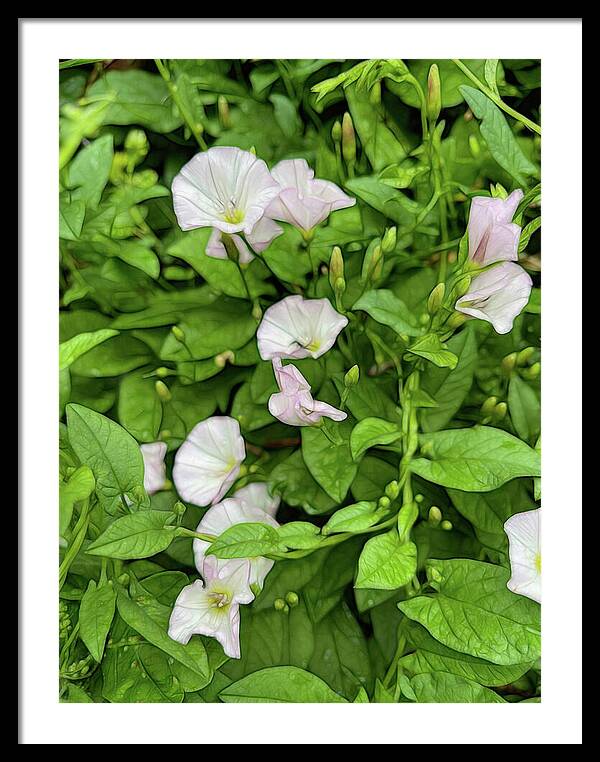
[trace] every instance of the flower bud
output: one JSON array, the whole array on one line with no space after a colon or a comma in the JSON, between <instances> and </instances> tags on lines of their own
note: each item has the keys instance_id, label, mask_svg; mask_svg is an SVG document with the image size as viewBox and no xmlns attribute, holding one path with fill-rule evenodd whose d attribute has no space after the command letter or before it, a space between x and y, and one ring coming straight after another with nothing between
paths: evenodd
<instances>
[{"instance_id":1,"label":"flower bud","mask_svg":"<svg viewBox=\"0 0 600 762\"><path fill-rule=\"evenodd\" d=\"M285 608L286 604L285 600L281 598L278 598L274 600L273 606L276 611L281 611Z\"/></svg>"},{"instance_id":2,"label":"flower bud","mask_svg":"<svg viewBox=\"0 0 600 762\"><path fill-rule=\"evenodd\" d=\"M252 312L252 316L256 321L260 321L262 317L263 313L262 309L258 303L257 301L253 306Z\"/></svg>"},{"instance_id":3,"label":"flower bud","mask_svg":"<svg viewBox=\"0 0 600 762\"><path fill-rule=\"evenodd\" d=\"M227 350L215 356L214 361L216 366L220 368L224 368L227 362L233 362L235 358L234 354L231 350Z\"/></svg>"},{"instance_id":4,"label":"flower bud","mask_svg":"<svg viewBox=\"0 0 600 762\"><path fill-rule=\"evenodd\" d=\"M349 370L344 377L344 384L346 388L350 388L354 386L358 383L360 375L359 365L353 365Z\"/></svg>"},{"instance_id":5,"label":"flower bud","mask_svg":"<svg viewBox=\"0 0 600 762\"><path fill-rule=\"evenodd\" d=\"M345 111L342 122L342 152L344 160L349 164L354 164L356 157L356 138L352 118L348 112Z\"/></svg>"},{"instance_id":6,"label":"flower bud","mask_svg":"<svg viewBox=\"0 0 600 762\"><path fill-rule=\"evenodd\" d=\"M472 279L470 275L463 275L458 281L454 287L453 292L457 299L467 294L470 288Z\"/></svg>"},{"instance_id":7,"label":"flower bud","mask_svg":"<svg viewBox=\"0 0 600 762\"><path fill-rule=\"evenodd\" d=\"M393 501L398 497L400 490L398 482L395 479L386 485L385 490L385 494L389 499Z\"/></svg>"},{"instance_id":8,"label":"flower bud","mask_svg":"<svg viewBox=\"0 0 600 762\"><path fill-rule=\"evenodd\" d=\"M441 109L441 84L439 70L437 64L433 64L430 68L428 77L427 98L427 114L430 122L435 123L439 116Z\"/></svg>"},{"instance_id":9,"label":"flower bud","mask_svg":"<svg viewBox=\"0 0 600 762\"><path fill-rule=\"evenodd\" d=\"M445 292L445 283L442 282L437 284L430 294L427 303L427 308L429 315L433 316L438 312L444 300Z\"/></svg>"},{"instance_id":10,"label":"flower bud","mask_svg":"<svg viewBox=\"0 0 600 762\"><path fill-rule=\"evenodd\" d=\"M428 325L430 320L430 317L428 313L422 313L419 317L419 323L424 326Z\"/></svg>"},{"instance_id":11,"label":"flower bud","mask_svg":"<svg viewBox=\"0 0 600 762\"><path fill-rule=\"evenodd\" d=\"M113 156L109 177L110 181L113 185L118 185L125 181L124 171L128 164L128 156L123 152L115 152Z\"/></svg>"},{"instance_id":12,"label":"flower bud","mask_svg":"<svg viewBox=\"0 0 600 762\"><path fill-rule=\"evenodd\" d=\"M491 416L498 402L497 396L489 396L484 402L481 406L480 411L484 416Z\"/></svg>"},{"instance_id":13,"label":"flower bud","mask_svg":"<svg viewBox=\"0 0 600 762\"><path fill-rule=\"evenodd\" d=\"M446 326L451 329L455 329L461 326L468 320L468 316L463 313L456 311L450 317L446 323Z\"/></svg>"},{"instance_id":14,"label":"flower bud","mask_svg":"<svg viewBox=\"0 0 600 762\"><path fill-rule=\"evenodd\" d=\"M329 265L329 281L332 288L335 292L335 285L338 279L344 279L344 262L341 250L339 246L334 246L331 255Z\"/></svg>"},{"instance_id":15,"label":"flower bud","mask_svg":"<svg viewBox=\"0 0 600 762\"><path fill-rule=\"evenodd\" d=\"M217 103L218 111L219 121L221 125L224 129L231 129L231 120L229 106L228 102L225 96L219 95Z\"/></svg>"},{"instance_id":16,"label":"flower bud","mask_svg":"<svg viewBox=\"0 0 600 762\"><path fill-rule=\"evenodd\" d=\"M255 464L253 464L248 467L248 473L251 474L257 473L258 469L259 471L259 466Z\"/></svg>"},{"instance_id":17,"label":"flower bud","mask_svg":"<svg viewBox=\"0 0 600 762\"><path fill-rule=\"evenodd\" d=\"M129 576L127 573L123 573L117 577L117 580L121 585L126 586L129 582Z\"/></svg>"},{"instance_id":18,"label":"flower bud","mask_svg":"<svg viewBox=\"0 0 600 762\"><path fill-rule=\"evenodd\" d=\"M432 506L429 511L428 518L429 523L436 527L442 519L442 513L440 509L436 506Z\"/></svg>"},{"instance_id":19,"label":"flower bud","mask_svg":"<svg viewBox=\"0 0 600 762\"><path fill-rule=\"evenodd\" d=\"M170 375L172 372L171 370L163 366L156 369L156 375L160 378L164 378Z\"/></svg>"},{"instance_id":20,"label":"flower bud","mask_svg":"<svg viewBox=\"0 0 600 762\"><path fill-rule=\"evenodd\" d=\"M386 509L389 507L390 503L390 498L384 495L384 496L380 497L378 501L378 507L382 509Z\"/></svg>"},{"instance_id":21,"label":"flower bud","mask_svg":"<svg viewBox=\"0 0 600 762\"><path fill-rule=\"evenodd\" d=\"M386 229L383 236L381 243L381 247L384 254L390 253L395 249L397 241L397 229L395 225L391 227Z\"/></svg>"},{"instance_id":22,"label":"flower bud","mask_svg":"<svg viewBox=\"0 0 600 762\"><path fill-rule=\"evenodd\" d=\"M299 597L296 592L292 591L290 591L285 595L285 600L290 607L294 607L298 605L299 599Z\"/></svg>"},{"instance_id":23,"label":"flower bud","mask_svg":"<svg viewBox=\"0 0 600 762\"><path fill-rule=\"evenodd\" d=\"M470 134L468 138L468 142L471 153L474 158L478 158L481 153L481 148L479 142L477 138L474 134Z\"/></svg>"},{"instance_id":24,"label":"flower bud","mask_svg":"<svg viewBox=\"0 0 600 762\"><path fill-rule=\"evenodd\" d=\"M183 343L185 340L185 333L179 326L175 325L171 327L171 331L176 340Z\"/></svg>"},{"instance_id":25,"label":"flower bud","mask_svg":"<svg viewBox=\"0 0 600 762\"><path fill-rule=\"evenodd\" d=\"M523 375L529 380L533 380L539 377L541 373L541 366L540 362L536 362L529 368L523 371Z\"/></svg>"},{"instance_id":26,"label":"flower bud","mask_svg":"<svg viewBox=\"0 0 600 762\"><path fill-rule=\"evenodd\" d=\"M440 525L440 528L445 531L451 531L453 527L452 523L448 520L443 520Z\"/></svg>"},{"instance_id":27,"label":"flower bud","mask_svg":"<svg viewBox=\"0 0 600 762\"><path fill-rule=\"evenodd\" d=\"M492 416L493 422L500 422L506 416L507 410L507 405L504 401L495 406Z\"/></svg>"},{"instance_id":28,"label":"flower bud","mask_svg":"<svg viewBox=\"0 0 600 762\"><path fill-rule=\"evenodd\" d=\"M416 503L421 504L424 500L424 496L420 493L419 493L415 495L414 499Z\"/></svg>"},{"instance_id":29,"label":"flower bud","mask_svg":"<svg viewBox=\"0 0 600 762\"><path fill-rule=\"evenodd\" d=\"M339 120L336 120L333 125L331 131L332 140L336 144L340 143L342 138L342 126Z\"/></svg>"},{"instance_id":30,"label":"flower bud","mask_svg":"<svg viewBox=\"0 0 600 762\"><path fill-rule=\"evenodd\" d=\"M171 400L172 396L169 389L163 381L157 380L155 383L155 390L159 398L164 402L168 402Z\"/></svg>"},{"instance_id":31,"label":"flower bud","mask_svg":"<svg viewBox=\"0 0 600 762\"><path fill-rule=\"evenodd\" d=\"M506 376L510 376L516 366L517 360L517 354L518 353L514 352L504 357L501 363L501 368L503 372Z\"/></svg>"},{"instance_id":32,"label":"flower bud","mask_svg":"<svg viewBox=\"0 0 600 762\"><path fill-rule=\"evenodd\" d=\"M535 347L529 346L522 350L517 354L517 358L516 362L517 366L523 366L527 365L532 357L536 351Z\"/></svg>"},{"instance_id":33,"label":"flower bud","mask_svg":"<svg viewBox=\"0 0 600 762\"><path fill-rule=\"evenodd\" d=\"M131 170L145 158L149 150L149 146L147 138L143 130L139 129L131 129L128 133L125 139L124 146L127 157L128 168Z\"/></svg>"},{"instance_id":34,"label":"flower bud","mask_svg":"<svg viewBox=\"0 0 600 762\"><path fill-rule=\"evenodd\" d=\"M161 430L159 434L159 440L163 441L170 438L172 434L171 430L165 429L166 430Z\"/></svg>"},{"instance_id":35,"label":"flower bud","mask_svg":"<svg viewBox=\"0 0 600 762\"><path fill-rule=\"evenodd\" d=\"M173 513L174 513L178 516L183 516L186 511L186 507L181 501L177 501L173 507Z\"/></svg>"}]
</instances>

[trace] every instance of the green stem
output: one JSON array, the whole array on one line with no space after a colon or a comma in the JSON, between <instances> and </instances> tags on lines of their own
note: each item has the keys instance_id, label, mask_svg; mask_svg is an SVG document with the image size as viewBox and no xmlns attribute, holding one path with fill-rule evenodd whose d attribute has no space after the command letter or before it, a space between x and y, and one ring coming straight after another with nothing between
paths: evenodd
<instances>
[{"instance_id":1,"label":"green stem","mask_svg":"<svg viewBox=\"0 0 600 762\"><path fill-rule=\"evenodd\" d=\"M478 79L476 75L459 59L451 59L456 66L491 100L501 109L508 114L537 134L541 136L541 127L534 122L507 105L501 98L488 87Z\"/></svg>"},{"instance_id":2,"label":"green stem","mask_svg":"<svg viewBox=\"0 0 600 762\"><path fill-rule=\"evenodd\" d=\"M66 579L68 572L70 566L80 550L86 536L89 520L89 500L84 500L80 515L73 531L73 540L69 546L61 563L59 569L59 590L61 589Z\"/></svg>"},{"instance_id":3,"label":"green stem","mask_svg":"<svg viewBox=\"0 0 600 762\"><path fill-rule=\"evenodd\" d=\"M161 59L154 59L157 68L166 84L172 98L187 126L194 136L198 144L202 150L207 150L208 146L202 135L203 129L201 123L193 118L180 96L177 85L172 81L170 72Z\"/></svg>"}]
</instances>

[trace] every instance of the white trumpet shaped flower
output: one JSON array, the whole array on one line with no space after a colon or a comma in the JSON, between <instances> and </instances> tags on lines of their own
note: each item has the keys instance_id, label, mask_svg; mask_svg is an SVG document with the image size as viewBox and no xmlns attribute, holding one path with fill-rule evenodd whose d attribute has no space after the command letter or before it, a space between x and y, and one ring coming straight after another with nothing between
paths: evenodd
<instances>
[{"instance_id":1,"label":"white trumpet shaped flower","mask_svg":"<svg viewBox=\"0 0 600 762\"><path fill-rule=\"evenodd\" d=\"M254 252L259 253L266 249L275 238L283 233L282 228L269 218L263 216L256 224L251 233L246 234L245 239L237 234L232 234L231 239L237 251L238 260L240 264L247 264L254 259ZM214 258L227 259L228 254L222 238L223 233L214 227L206 247L206 254Z\"/></svg>"},{"instance_id":2,"label":"white trumpet shaped flower","mask_svg":"<svg viewBox=\"0 0 600 762\"><path fill-rule=\"evenodd\" d=\"M240 433L239 423L233 418L226 416L214 416L201 422L194 427L178 450L175 459L173 470L173 480L178 493L183 500L198 506L205 506L219 501L227 492L239 474L241 464L246 455L244 441Z\"/></svg>"},{"instance_id":3,"label":"white trumpet shaped flower","mask_svg":"<svg viewBox=\"0 0 600 762\"><path fill-rule=\"evenodd\" d=\"M253 507L247 500L238 499L234 496L223 501L213 506L205 513L196 530L197 533L218 536L232 526L242 523L264 523L275 527L279 526L278 522L269 514L257 507ZM219 571L228 561L205 555L211 543L197 538L193 540L193 548L195 563L199 573L205 576L206 570L215 567ZM261 589L267 575L275 563L264 557L254 557L248 560L250 566L249 579L251 584Z\"/></svg>"},{"instance_id":4,"label":"white trumpet shaped flower","mask_svg":"<svg viewBox=\"0 0 600 762\"><path fill-rule=\"evenodd\" d=\"M183 588L177 598L170 617L168 633L171 638L185 645L195 633L215 638L222 645L226 655L233 658L240 658L239 628L240 624L239 605L251 602L254 598L249 583L249 562L235 559L227 562L218 567L207 565L206 570L205 582L198 580Z\"/></svg>"},{"instance_id":5,"label":"white trumpet shaped flower","mask_svg":"<svg viewBox=\"0 0 600 762\"><path fill-rule=\"evenodd\" d=\"M164 460L167 450L167 445L163 442L140 444L144 465L144 487L148 495L153 495L164 487L166 480L166 468Z\"/></svg>"},{"instance_id":6,"label":"white trumpet shaped flower","mask_svg":"<svg viewBox=\"0 0 600 762\"><path fill-rule=\"evenodd\" d=\"M518 247L521 230L520 226L512 222L512 218L523 196L523 192L519 189L510 194L506 199L478 196L472 199L468 223L469 259L479 265L485 265L500 261L516 261L518 257Z\"/></svg>"},{"instance_id":7,"label":"white trumpet shaped flower","mask_svg":"<svg viewBox=\"0 0 600 762\"><path fill-rule=\"evenodd\" d=\"M348 323L348 319L334 309L328 299L306 299L299 295L291 295L270 306L265 312L257 331L257 342L260 355L264 361L275 357L297 359L309 357L318 358L333 346L340 332Z\"/></svg>"},{"instance_id":8,"label":"white trumpet shaped flower","mask_svg":"<svg viewBox=\"0 0 600 762\"><path fill-rule=\"evenodd\" d=\"M232 234L239 233L251 234L255 226L263 216L268 205L280 192L279 185L271 175L266 163L251 153L235 147L212 147L206 151L200 152L184 165L172 182L173 205L179 225L184 231L204 227L212 227L224 233Z\"/></svg>"},{"instance_id":9,"label":"white trumpet shaped flower","mask_svg":"<svg viewBox=\"0 0 600 762\"><path fill-rule=\"evenodd\" d=\"M504 527L509 543L509 555L511 574L507 587L513 592L527 597L541 604L541 554L540 531L540 518L541 508L515 514L506 521Z\"/></svg>"}]
</instances>

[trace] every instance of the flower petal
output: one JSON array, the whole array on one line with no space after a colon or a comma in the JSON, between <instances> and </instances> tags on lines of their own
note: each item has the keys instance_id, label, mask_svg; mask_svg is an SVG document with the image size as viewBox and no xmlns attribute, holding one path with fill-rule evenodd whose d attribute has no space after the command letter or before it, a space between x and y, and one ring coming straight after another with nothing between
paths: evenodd
<instances>
[{"instance_id":1,"label":"flower petal","mask_svg":"<svg viewBox=\"0 0 600 762\"><path fill-rule=\"evenodd\" d=\"M140 445L144 463L144 487L149 496L162 489L166 481L166 468L164 460L167 450L167 445L163 442L158 442Z\"/></svg>"},{"instance_id":2,"label":"flower petal","mask_svg":"<svg viewBox=\"0 0 600 762\"><path fill-rule=\"evenodd\" d=\"M280 496L272 496L269 490L268 484L264 482L253 482L241 488L234 493L234 498L240 500L250 508L263 510L266 513L274 518L281 501Z\"/></svg>"},{"instance_id":3,"label":"flower petal","mask_svg":"<svg viewBox=\"0 0 600 762\"><path fill-rule=\"evenodd\" d=\"M509 541L509 554L511 570L511 577L507 584L508 588L515 593L523 595L541 603L541 561L540 538L540 522L541 508L512 515L505 523L504 527Z\"/></svg>"}]
</instances>

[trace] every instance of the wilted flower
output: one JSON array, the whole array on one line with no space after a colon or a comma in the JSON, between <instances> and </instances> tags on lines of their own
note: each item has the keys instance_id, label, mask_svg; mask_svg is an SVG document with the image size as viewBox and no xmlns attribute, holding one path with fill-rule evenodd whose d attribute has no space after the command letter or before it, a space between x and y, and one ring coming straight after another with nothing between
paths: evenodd
<instances>
[{"instance_id":1,"label":"wilted flower","mask_svg":"<svg viewBox=\"0 0 600 762\"><path fill-rule=\"evenodd\" d=\"M266 482L253 482L239 489L234 493L233 497L243 502L249 507L260 509L274 518L281 501L280 496L272 496Z\"/></svg>"},{"instance_id":2,"label":"wilted flower","mask_svg":"<svg viewBox=\"0 0 600 762\"><path fill-rule=\"evenodd\" d=\"M163 442L158 442L140 445L144 464L144 487L148 495L152 495L163 488L166 481L166 468L164 460L167 450L167 445Z\"/></svg>"},{"instance_id":3,"label":"wilted flower","mask_svg":"<svg viewBox=\"0 0 600 762\"><path fill-rule=\"evenodd\" d=\"M239 423L234 419L226 416L214 416L196 425L180 447L176 455L173 470L173 479L178 493L186 501L198 506L203 506L220 501L238 476L241 464L245 457L245 445L240 433Z\"/></svg>"},{"instance_id":4,"label":"wilted flower","mask_svg":"<svg viewBox=\"0 0 600 762\"><path fill-rule=\"evenodd\" d=\"M278 522L270 515L260 508L252 506L248 501L248 492L245 499L229 498L213 506L205 513L196 530L198 533L218 536L231 526L242 523L264 523L275 527L279 526ZM207 569L214 567L220 570L228 561L205 555L211 543L200 539L194 539L193 548L196 567L204 577ZM249 583L261 588L267 575L273 566L273 561L263 557L254 557L247 560L250 566L249 573Z\"/></svg>"},{"instance_id":5,"label":"wilted flower","mask_svg":"<svg viewBox=\"0 0 600 762\"><path fill-rule=\"evenodd\" d=\"M253 154L235 147L213 147L208 150L197 154L183 166L172 182L173 204L179 225L184 230L206 227L212 227L224 233L232 234L242 232L248 235L263 216L268 205L278 194L280 189L264 162Z\"/></svg>"},{"instance_id":6,"label":"wilted flower","mask_svg":"<svg viewBox=\"0 0 600 762\"><path fill-rule=\"evenodd\" d=\"M238 605L250 603L254 597L249 585L249 562L235 559L218 566L206 564L205 578L206 584L200 579L183 588L177 598L170 617L168 633L171 638L183 644L188 643L193 634L200 634L216 638L223 647L225 654L233 658L240 658L239 629L240 618Z\"/></svg>"},{"instance_id":7,"label":"wilted flower","mask_svg":"<svg viewBox=\"0 0 600 762\"><path fill-rule=\"evenodd\" d=\"M523 196L523 191L516 190L505 199L479 196L472 199L469 217L468 226L469 259L479 265L486 265L499 261L516 261L518 257L518 249L521 227L511 222L513 216Z\"/></svg>"},{"instance_id":8,"label":"wilted flower","mask_svg":"<svg viewBox=\"0 0 600 762\"><path fill-rule=\"evenodd\" d=\"M246 234L245 239L236 233L230 236L238 252L239 262L243 264L248 263L254 259L253 251L259 253L266 249L275 238L283 233L283 229L268 217L262 217L256 224L251 233ZM214 258L227 259L228 255L222 239L222 232L214 227L206 247L206 254Z\"/></svg>"},{"instance_id":9,"label":"wilted flower","mask_svg":"<svg viewBox=\"0 0 600 762\"><path fill-rule=\"evenodd\" d=\"M541 557L540 534L540 508L512 515L503 525L509 541L509 553L511 573L507 586L512 592L529 597L541 604Z\"/></svg>"},{"instance_id":10,"label":"wilted flower","mask_svg":"<svg viewBox=\"0 0 600 762\"><path fill-rule=\"evenodd\" d=\"M331 348L335 342L339 333L347 325L348 320L334 309L328 299L305 299L299 295L291 295L274 304L266 310L257 331L257 342L260 355L265 360L279 357L297 359L308 357L318 358Z\"/></svg>"},{"instance_id":11,"label":"wilted flower","mask_svg":"<svg viewBox=\"0 0 600 762\"><path fill-rule=\"evenodd\" d=\"M455 305L456 310L470 316L484 320L492 324L497 333L502 334L508 333L512 328L513 322L528 302L532 286L532 281L530 277L520 266L513 262L503 262L476 276L471 283L469 292L460 298Z\"/></svg>"},{"instance_id":12,"label":"wilted flower","mask_svg":"<svg viewBox=\"0 0 600 762\"><path fill-rule=\"evenodd\" d=\"M324 416L337 421L343 420L347 417L346 413L324 402L314 400L311 394L311 387L303 376L294 365L290 364L283 366L280 358L274 358L272 362L276 380L281 392L270 395L268 407L272 415L288 425L305 426L318 424Z\"/></svg>"},{"instance_id":13,"label":"wilted flower","mask_svg":"<svg viewBox=\"0 0 600 762\"><path fill-rule=\"evenodd\" d=\"M307 235L316 225L325 220L332 211L353 206L357 200L345 194L340 188L330 181L314 179L314 172L304 159L282 160L272 168L271 173L279 185L280 193L270 204L267 211L268 216L291 224Z\"/></svg>"}]
</instances>

